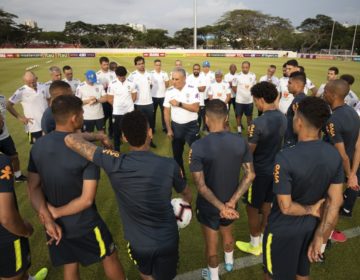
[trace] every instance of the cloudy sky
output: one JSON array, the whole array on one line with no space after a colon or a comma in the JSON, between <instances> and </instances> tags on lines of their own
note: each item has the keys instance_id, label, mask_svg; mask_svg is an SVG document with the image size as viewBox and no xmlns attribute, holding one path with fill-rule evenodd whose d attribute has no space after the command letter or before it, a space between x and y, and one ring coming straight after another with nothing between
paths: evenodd
<instances>
[{"instance_id":1,"label":"cloudy sky","mask_svg":"<svg viewBox=\"0 0 360 280\"><path fill-rule=\"evenodd\" d=\"M170 34L179 29L193 26L193 0L88 0L84 1L68 0L53 1L35 0L1 0L0 5L5 11L13 13L19 16L18 22L22 22L26 19L34 19L40 27L47 31L51 30L60 31L64 29L65 21L74 21L81 20L85 22L96 24L103 23L140 23L145 24L147 28L161 28L169 30ZM300 0L296 1L286 0L206 0L197 0L198 10L198 26L215 23L225 12L235 9L249 9L258 10L265 13L290 19L296 27L307 17L313 17L318 14L325 14L342 23L346 22L353 24L360 21L360 0L352 0L335 1L325 0Z\"/></svg>"}]
</instances>

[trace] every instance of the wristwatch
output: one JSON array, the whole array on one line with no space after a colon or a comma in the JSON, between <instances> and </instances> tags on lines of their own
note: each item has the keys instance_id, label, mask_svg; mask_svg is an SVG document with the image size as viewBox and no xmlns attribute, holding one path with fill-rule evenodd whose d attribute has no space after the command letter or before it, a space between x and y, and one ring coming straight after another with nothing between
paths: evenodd
<instances>
[{"instance_id":1,"label":"wristwatch","mask_svg":"<svg viewBox=\"0 0 360 280\"><path fill-rule=\"evenodd\" d=\"M182 107L183 103L182 105L182 102L179 102L178 106L181 107Z\"/></svg>"}]
</instances>

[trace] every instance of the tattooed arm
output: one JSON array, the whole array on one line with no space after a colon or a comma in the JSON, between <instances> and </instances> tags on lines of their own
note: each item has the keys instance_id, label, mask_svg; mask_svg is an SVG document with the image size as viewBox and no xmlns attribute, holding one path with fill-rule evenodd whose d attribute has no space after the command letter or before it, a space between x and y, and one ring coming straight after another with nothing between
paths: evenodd
<instances>
[{"instance_id":1,"label":"tattooed arm","mask_svg":"<svg viewBox=\"0 0 360 280\"><path fill-rule=\"evenodd\" d=\"M93 159L97 146L94 144L89 142L96 141L100 141L106 146L111 146L108 138L105 134L99 133L74 133L67 135L65 138L65 144L71 149L85 158L90 161L93 161Z\"/></svg>"},{"instance_id":2,"label":"tattooed arm","mask_svg":"<svg viewBox=\"0 0 360 280\"><path fill-rule=\"evenodd\" d=\"M220 211L220 216L229 219L234 219L239 217L239 215L237 211L233 209L229 208L215 196L213 192L207 187L205 181L204 174L201 170L200 172L192 172L192 176L195 184L200 195L203 197Z\"/></svg>"},{"instance_id":3,"label":"tattooed arm","mask_svg":"<svg viewBox=\"0 0 360 280\"><path fill-rule=\"evenodd\" d=\"M325 199L320 199L319 201L312 205L302 205L292 200L291 195L279 195L278 193L277 197L277 201L281 211L284 215L296 216L300 216L311 215L315 217L320 217L320 211Z\"/></svg>"},{"instance_id":4,"label":"tattooed arm","mask_svg":"<svg viewBox=\"0 0 360 280\"><path fill-rule=\"evenodd\" d=\"M243 162L242 167L244 171L244 175L240 182L237 190L233 195L230 200L227 204L230 207L234 209L237 202L249 188L251 184L255 177L254 167L252 162L247 162L249 163L244 163Z\"/></svg>"},{"instance_id":5,"label":"tattooed arm","mask_svg":"<svg viewBox=\"0 0 360 280\"><path fill-rule=\"evenodd\" d=\"M316 231L312 242L308 250L308 257L311 262L315 262L319 260L322 255L321 252L321 248L322 244L326 243L332 231L336 226L339 214L339 210L343 202L343 194L342 196L343 188L343 184L331 184L328 191L328 196L325 203L321 221Z\"/></svg>"}]
</instances>

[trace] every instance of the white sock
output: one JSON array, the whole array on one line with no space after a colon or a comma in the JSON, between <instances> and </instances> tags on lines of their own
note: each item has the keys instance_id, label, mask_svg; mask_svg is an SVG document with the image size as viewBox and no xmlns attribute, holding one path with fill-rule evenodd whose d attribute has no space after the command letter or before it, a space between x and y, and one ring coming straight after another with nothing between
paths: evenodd
<instances>
[{"instance_id":1,"label":"white sock","mask_svg":"<svg viewBox=\"0 0 360 280\"><path fill-rule=\"evenodd\" d=\"M333 234L334 230L332 230L330 236L329 235L329 239L330 241Z\"/></svg>"},{"instance_id":2,"label":"white sock","mask_svg":"<svg viewBox=\"0 0 360 280\"><path fill-rule=\"evenodd\" d=\"M233 251L229 252L224 252L225 259L225 263L229 264L233 264L234 262L233 255Z\"/></svg>"},{"instance_id":3,"label":"white sock","mask_svg":"<svg viewBox=\"0 0 360 280\"><path fill-rule=\"evenodd\" d=\"M255 236L250 235L250 244L254 247L258 247L260 244L260 236L253 237Z\"/></svg>"},{"instance_id":4,"label":"white sock","mask_svg":"<svg viewBox=\"0 0 360 280\"><path fill-rule=\"evenodd\" d=\"M219 280L219 277L218 272L219 268L218 266L215 268L208 267L209 270L211 275L211 280Z\"/></svg>"},{"instance_id":5,"label":"white sock","mask_svg":"<svg viewBox=\"0 0 360 280\"><path fill-rule=\"evenodd\" d=\"M239 127L238 125L237 129L240 134L242 130L240 125Z\"/></svg>"},{"instance_id":6,"label":"white sock","mask_svg":"<svg viewBox=\"0 0 360 280\"><path fill-rule=\"evenodd\" d=\"M21 171L19 170L20 171L15 171L14 174L16 178L20 176L21 176Z\"/></svg>"},{"instance_id":7,"label":"white sock","mask_svg":"<svg viewBox=\"0 0 360 280\"><path fill-rule=\"evenodd\" d=\"M326 248L326 244L322 244L321 249L321 254L323 254L324 253Z\"/></svg>"}]
</instances>

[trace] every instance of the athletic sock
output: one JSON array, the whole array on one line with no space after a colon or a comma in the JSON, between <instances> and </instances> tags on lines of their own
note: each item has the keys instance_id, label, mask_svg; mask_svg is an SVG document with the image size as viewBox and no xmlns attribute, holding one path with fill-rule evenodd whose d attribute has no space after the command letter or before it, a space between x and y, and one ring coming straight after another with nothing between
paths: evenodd
<instances>
[{"instance_id":1,"label":"athletic sock","mask_svg":"<svg viewBox=\"0 0 360 280\"><path fill-rule=\"evenodd\" d=\"M326 243L324 244L322 244L321 249L321 253L322 255L325 251L326 247Z\"/></svg>"},{"instance_id":2,"label":"athletic sock","mask_svg":"<svg viewBox=\"0 0 360 280\"><path fill-rule=\"evenodd\" d=\"M20 171L15 171L14 174L15 178L19 177L20 175L21 177L21 171L19 170Z\"/></svg>"},{"instance_id":3,"label":"athletic sock","mask_svg":"<svg viewBox=\"0 0 360 280\"><path fill-rule=\"evenodd\" d=\"M234 263L233 252L233 251L229 252L224 252L225 259L225 263L229 264L233 264Z\"/></svg>"},{"instance_id":4,"label":"athletic sock","mask_svg":"<svg viewBox=\"0 0 360 280\"><path fill-rule=\"evenodd\" d=\"M257 237L250 235L250 244L254 247L258 247L260 244L260 236L255 236Z\"/></svg>"},{"instance_id":5,"label":"athletic sock","mask_svg":"<svg viewBox=\"0 0 360 280\"><path fill-rule=\"evenodd\" d=\"M219 271L219 266L218 266L215 268L208 267L208 268L210 272L211 280L219 280L218 269Z\"/></svg>"},{"instance_id":6,"label":"athletic sock","mask_svg":"<svg viewBox=\"0 0 360 280\"><path fill-rule=\"evenodd\" d=\"M334 230L332 230L329 237L329 240L331 240Z\"/></svg>"},{"instance_id":7,"label":"athletic sock","mask_svg":"<svg viewBox=\"0 0 360 280\"><path fill-rule=\"evenodd\" d=\"M240 133L242 132L241 126L239 126L237 127L238 133Z\"/></svg>"},{"instance_id":8,"label":"athletic sock","mask_svg":"<svg viewBox=\"0 0 360 280\"><path fill-rule=\"evenodd\" d=\"M35 280L34 276L33 278L29 273L28 280Z\"/></svg>"}]
</instances>

